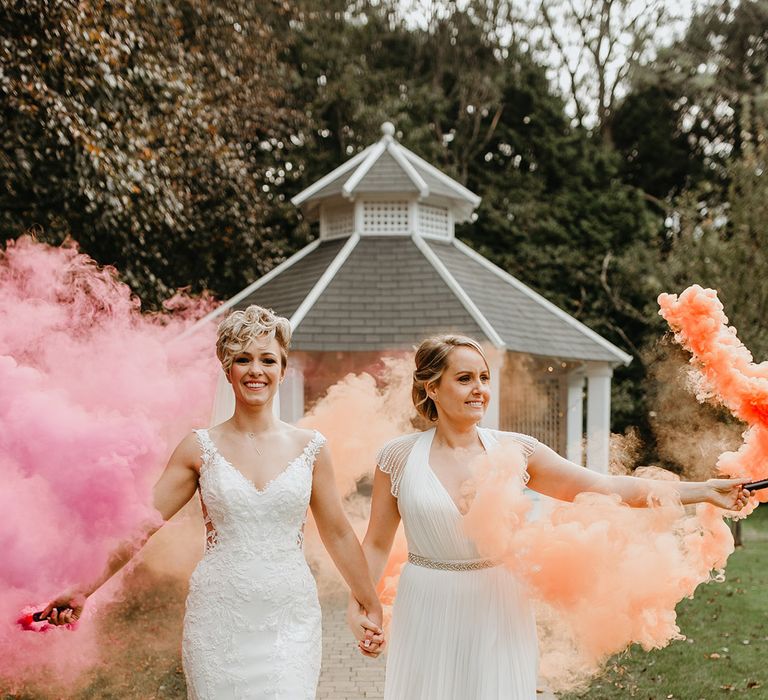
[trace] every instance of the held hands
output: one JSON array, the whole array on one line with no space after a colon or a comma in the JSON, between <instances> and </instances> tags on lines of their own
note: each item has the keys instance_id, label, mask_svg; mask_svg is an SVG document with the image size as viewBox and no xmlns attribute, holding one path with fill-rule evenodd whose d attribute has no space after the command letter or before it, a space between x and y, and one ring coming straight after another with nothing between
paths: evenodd
<instances>
[{"instance_id":1,"label":"held hands","mask_svg":"<svg viewBox=\"0 0 768 700\"><path fill-rule=\"evenodd\" d=\"M346 617L348 626L357 640L360 652L365 656L372 658L378 657L384 647L385 641L381 625L383 617L380 604L376 610L366 611L354 597L350 596Z\"/></svg>"},{"instance_id":2,"label":"held hands","mask_svg":"<svg viewBox=\"0 0 768 700\"><path fill-rule=\"evenodd\" d=\"M70 590L63 593L49 603L39 614L39 620L45 620L52 625L64 625L71 624L77 621L82 614L87 598L83 593L75 590Z\"/></svg>"},{"instance_id":3,"label":"held hands","mask_svg":"<svg viewBox=\"0 0 768 700\"><path fill-rule=\"evenodd\" d=\"M750 492L743 488L744 484L749 482L749 479L743 478L739 479L710 479L705 482L707 490L707 496L706 501L715 506L732 511L739 511L746 506L750 498Z\"/></svg>"}]
</instances>

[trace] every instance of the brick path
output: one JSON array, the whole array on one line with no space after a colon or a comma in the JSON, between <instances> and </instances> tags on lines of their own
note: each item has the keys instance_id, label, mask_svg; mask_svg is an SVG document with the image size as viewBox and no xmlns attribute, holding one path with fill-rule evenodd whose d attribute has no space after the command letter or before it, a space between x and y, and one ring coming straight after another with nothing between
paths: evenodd
<instances>
[{"instance_id":1,"label":"brick path","mask_svg":"<svg viewBox=\"0 0 768 700\"><path fill-rule=\"evenodd\" d=\"M364 658L357 650L354 640L346 626L345 620L346 598L333 598L323 602L323 651L322 668L316 700L359 700L363 698L383 698L385 659L384 654L377 659ZM545 692L539 692L536 700L555 700L555 695Z\"/></svg>"},{"instance_id":2,"label":"brick path","mask_svg":"<svg viewBox=\"0 0 768 700\"><path fill-rule=\"evenodd\" d=\"M321 700L357 700L361 698L383 698L385 659L384 654L376 659L365 658L357 651L355 641L345 624L346 598L334 598L323 602L323 653L321 674L316 699Z\"/></svg>"}]
</instances>

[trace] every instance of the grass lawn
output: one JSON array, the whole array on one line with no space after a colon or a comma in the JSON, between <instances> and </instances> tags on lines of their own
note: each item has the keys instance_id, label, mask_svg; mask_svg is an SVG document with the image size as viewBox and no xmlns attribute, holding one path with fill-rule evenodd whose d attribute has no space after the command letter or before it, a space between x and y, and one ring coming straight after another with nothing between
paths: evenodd
<instances>
[{"instance_id":1,"label":"grass lawn","mask_svg":"<svg viewBox=\"0 0 768 700\"><path fill-rule=\"evenodd\" d=\"M755 698L768 698L768 569L768 506L763 506L743 523L743 545L729 558L725 583L712 583L699 587L693 600L685 600L678 607L678 623L687 641L674 642L664 649L647 653L637 646L612 659L604 675L594 680L589 690L581 694L565 696L570 700L607 700L618 698L702 700L739 695Z\"/></svg>"}]
</instances>

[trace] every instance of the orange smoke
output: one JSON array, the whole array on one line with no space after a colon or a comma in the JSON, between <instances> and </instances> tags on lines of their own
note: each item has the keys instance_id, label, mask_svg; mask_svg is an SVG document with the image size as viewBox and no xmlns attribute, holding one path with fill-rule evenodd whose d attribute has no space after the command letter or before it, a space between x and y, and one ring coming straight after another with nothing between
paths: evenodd
<instances>
[{"instance_id":1,"label":"orange smoke","mask_svg":"<svg viewBox=\"0 0 768 700\"><path fill-rule=\"evenodd\" d=\"M323 398L298 422L298 426L316 428L326 437L332 454L337 486L343 498L355 490L357 482L363 477L373 477L377 450L391 438L412 431L411 419L415 412L410 397L413 360L409 358L383 359L384 371L378 382L370 373L349 374L331 387Z\"/></svg>"},{"instance_id":2,"label":"orange smoke","mask_svg":"<svg viewBox=\"0 0 768 700\"><path fill-rule=\"evenodd\" d=\"M383 608L384 616L383 627L388 628L391 621L391 617L399 579L403 567L407 560L408 552L407 542L401 525L397 531L393 546L384 571L377 587L377 592Z\"/></svg>"},{"instance_id":3,"label":"orange smoke","mask_svg":"<svg viewBox=\"0 0 768 700\"><path fill-rule=\"evenodd\" d=\"M482 557L499 558L522 581L538 608L542 676L555 689L576 688L598 670L608 657L637 642L647 650L664 646L672 639L681 638L674 607L680 600L691 595L699 584L710 580L712 570L723 567L734 546L730 533L718 510L703 505L691 514L678 503L668 501L657 507L644 509L626 507L617 496L583 493L572 504L545 499L540 516L529 518L531 503L522 490L524 461L520 451L507 446L481 458L475 481L476 495L464 522L467 534L475 541Z\"/></svg>"},{"instance_id":4,"label":"orange smoke","mask_svg":"<svg viewBox=\"0 0 768 700\"><path fill-rule=\"evenodd\" d=\"M736 329L728 325L728 320L715 290L693 285L677 296L672 294L661 294L659 298L660 312L675 333L675 339L691 353L692 381L699 401L715 400L727 407L734 416L750 425L744 434L744 442L737 452L724 452L716 463L720 473L735 477L745 477L755 480L768 477L768 363L755 363L750 352L737 337ZM768 501L768 492L756 492L753 502Z\"/></svg>"},{"instance_id":5,"label":"orange smoke","mask_svg":"<svg viewBox=\"0 0 768 700\"><path fill-rule=\"evenodd\" d=\"M327 438L332 457L337 487L343 499L347 516L360 539L364 536L370 511L370 499L359 494L360 487L371 486L376 466L376 454L385 442L395 437L413 431L412 420L416 415L410 397L413 358L409 356L402 358L383 358L384 371L378 379L367 373L349 374L330 388L327 393L297 425L318 429ZM314 522L310 517L306 532L306 550L317 580L321 597L339 594L344 588L342 581L321 543ZM389 608L394 597L400 569L408 553L402 527L398 531L382 581L383 603Z\"/></svg>"}]
</instances>

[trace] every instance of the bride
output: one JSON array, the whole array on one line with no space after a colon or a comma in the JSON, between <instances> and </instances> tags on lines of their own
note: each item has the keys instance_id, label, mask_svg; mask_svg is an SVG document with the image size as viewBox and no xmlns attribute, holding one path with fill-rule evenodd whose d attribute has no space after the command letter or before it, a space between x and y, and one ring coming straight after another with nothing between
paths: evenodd
<instances>
[{"instance_id":1,"label":"bride","mask_svg":"<svg viewBox=\"0 0 768 700\"><path fill-rule=\"evenodd\" d=\"M632 506L647 506L652 490L673 489L683 504L707 502L728 510L743 508L750 494L741 487L745 480L711 479L705 482L658 482L626 476L609 476L590 471L564 459L532 437L479 428L490 397L490 371L480 344L463 336L445 335L425 340L416 351L412 396L417 411L436 426L430 430L393 439L380 450L374 482L370 520L363 547L374 582L382 575L401 517L409 549L408 563L402 568L393 612L390 648L386 669L385 698L389 700L531 700L536 697L537 643L533 611L514 575L495 561L479 559L476 547L463 532L461 486L472 477L471 465L474 458L503 443L515 443L527 458L528 487L550 497L570 501L582 492L615 493ZM382 650L378 638L373 644L357 624L362 612L358 601L350 599L348 616L363 653L374 657Z\"/></svg>"},{"instance_id":2,"label":"bride","mask_svg":"<svg viewBox=\"0 0 768 700\"><path fill-rule=\"evenodd\" d=\"M303 526L310 506L322 540L364 613L357 616L358 634L374 646L381 642L381 608L359 543L342 509L325 440L319 432L300 429L276 419L272 405L285 372L291 332L289 321L255 305L229 315L219 326L216 351L235 396L234 416L214 428L192 432L177 447L154 489L154 506L166 522L199 491L207 532L206 552L191 576L185 614L182 655L189 697L195 700L228 700L244 698L314 700L321 659L321 615L315 582L303 555ZM125 564L158 527L149 527L115 550L103 575L96 581L58 596L40 614L53 624L66 624L80 618L86 599Z\"/></svg>"}]
</instances>

